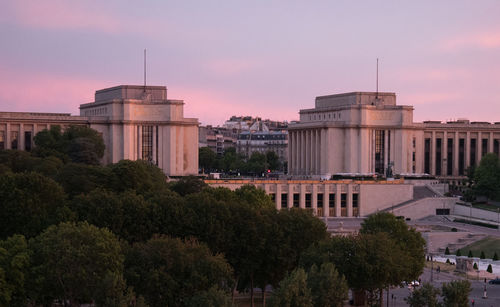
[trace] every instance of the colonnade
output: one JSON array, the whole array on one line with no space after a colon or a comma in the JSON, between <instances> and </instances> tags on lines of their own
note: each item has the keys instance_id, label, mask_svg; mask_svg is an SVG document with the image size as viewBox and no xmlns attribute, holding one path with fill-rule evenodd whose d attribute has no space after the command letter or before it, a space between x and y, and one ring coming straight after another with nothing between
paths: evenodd
<instances>
[{"instance_id":1,"label":"colonnade","mask_svg":"<svg viewBox=\"0 0 500 307\"><path fill-rule=\"evenodd\" d=\"M299 175L320 174L322 166L321 159L321 152L326 149L321 147L326 143L326 129L305 129L303 130L289 130L289 152L288 154L289 174L294 175Z\"/></svg>"},{"instance_id":2,"label":"colonnade","mask_svg":"<svg viewBox=\"0 0 500 307\"><path fill-rule=\"evenodd\" d=\"M269 184L264 187L267 193L271 195L275 202L277 210L288 208L297 207L312 210L314 215L324 217L353 217L361 215L361 211L359 193L353 184L338 184L334 185L320 184L313 184L309 185L303 184L299 184L295 187L292 183L285 186L278 183L272 189Z\"/></svg>"},{"instance_id":3,"label":"colonnade","mask_svg":"<svg viewBox=\"0 0 500 307\"><path fill-rule=\"evenodd\" d=\"M484 132L478 131L445 131L433 130L424 132L424 159L422 159L424 165L423 170L428 170L431 175L442 176L452 175L453 176L461 176L466 175L464 170L473 165L478 165L482 157L487 153L494 153L499 154L499 146L500 139L495 137L494 131L488 131ZM448 147L451 146L451 163L448 162ZM441 145L440 148L441 158L438 157L438 139ZM428 156L425 146L425 142L429 142L429 149ZM475 140L475 145L473 148L471 140ZM451 138L452 145L448 144ZM449 165L451 164L451 170L448 169ZM427 155L429 161L425 160Z\"/></svg>"}]
</instances>

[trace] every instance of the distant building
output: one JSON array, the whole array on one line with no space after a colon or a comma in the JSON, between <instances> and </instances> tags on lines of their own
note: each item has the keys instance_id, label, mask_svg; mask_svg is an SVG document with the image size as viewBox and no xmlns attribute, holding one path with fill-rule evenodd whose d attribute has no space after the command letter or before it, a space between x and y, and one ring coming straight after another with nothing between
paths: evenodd
<instances>
[{"instance_id":1,"label":"distant building","mask_svg":"<svg viewBox=\"0 0 500 307\"><path fill-rule=\"evenodd\" d=\"M237 137L238 139L238 133L233 129L229 129L218 127L214 127L210 126L199 126L199 147L208 147L212 150L219 155L222 155L226 149L232 147L236 147Z\"/></svg>"},{"instance_id":2,"label":"distant building","mask_svg":"<svg viewBox=\"0 0 500 307\"><path fill-rule=\"evenodd\" d=\"M274 151L279 158L281 162L286 162L288 157L288 132L285 130L276 130L270 131L268 127L263 123L257 121L251 126L259 130L242 131L238 136L237 145L237 152L241 153L248 158L254 152L259 152L264 154L269 151Z\"/></svg>"},{"instance_id":3,"label":"distant building","mask_svg":"<svg viewBox=\"0 0 500 307\"><path fill-rule=\"evenodd\" d=\"M96 91L94 102L80 105L80 116L73 116L63 113L0 112L0 149L11 149L30 150L33 146L33 138L35 134L54 125L60 125L63 129L71 125L86 125L101 133L106 147L104 156L102 160L104 164L117 162L123 159L137 160L141 159L150 161L160 167L167 175L174 176L194 175L198 173L198 120L193 118L184 118L183 113L184 101L167 99L167 91L165 86L146 86L122 85L114 87Z\"/></svg>"},{"instance_id":4,"label":"distant building","mask_svg":"<svg viewBox=\"0 0 500 307\"><path fill-rule=\"evenodd\" d=\"M413 106L396 105L396 95L392 93L354 92L350 93L316 97L315 108L300 110L300 121L289 125L289 174L294 175L328 178L332 175L342 173L375 174L385 174L389 168L396 174L428 174L450 180L461 178L466 175L467 168L479 164L481 157L488 153L500 154L500 121L493 124L486 122L470 122L466 120L460 120L443 123L439 121L413 122Z\"/></svg>"}]
</instances>

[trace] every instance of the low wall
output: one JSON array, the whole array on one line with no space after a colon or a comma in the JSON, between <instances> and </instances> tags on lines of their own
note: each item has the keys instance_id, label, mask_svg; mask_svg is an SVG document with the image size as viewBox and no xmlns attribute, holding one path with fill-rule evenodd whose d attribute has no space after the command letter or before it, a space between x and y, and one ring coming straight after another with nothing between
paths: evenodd
<instances>
[{"instance_id":1,"label":"low wall","mask_svg":"<svg viewBox=\"0 0 500 307\"><path fill-rule=\"evenodd\" d=\"M436 215L436 209L449 209L452 214L454 205L457 200L456 198L440 197L432 197L430 198L424 198L395 209L393 211L396 216L404 216L405 218L418 219L433 215Z\"/></svg>"},{"instance_id":2,"label":"low wall","mask_svg":"<svg viewBox=\"0 0 500 307\"><path fill-rule=\"evenodd\" d=\"M452 214L457 215L491 221L496 222L500 222L500 214L497 212L475 208L471 208L470 206L463 204L464 205L456 203L454 207L452 213Z\"/></svg>"}]
</instances>

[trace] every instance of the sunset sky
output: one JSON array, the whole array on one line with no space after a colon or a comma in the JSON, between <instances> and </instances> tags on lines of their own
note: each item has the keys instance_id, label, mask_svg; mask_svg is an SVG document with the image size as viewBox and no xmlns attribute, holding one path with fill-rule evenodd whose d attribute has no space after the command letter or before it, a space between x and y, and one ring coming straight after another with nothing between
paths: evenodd
<instances>
[{"instance_id":1,"label":"sunset sky","mask_svg":"<svg viewBox=\"0 0 500 307\"><path fill-rule=\"evenodd\" d=\"M94 90L122 84L143 84L143 49L148 49L148 85L167 85L169 98L185 100L185 116L198 117L202 124L221 125L230 115L249 115L280 120L298 120L298 110L313 107L315 96L353 91L375 91L376 58L380 59L379 91L396 92L398 104L415 106L414 121L466 118L478 121L500 121L500 1L263 1L87 1L0 1L0 111L22 111L79 113L78 106L93 100Z\"/></svg>"}]
</instances>

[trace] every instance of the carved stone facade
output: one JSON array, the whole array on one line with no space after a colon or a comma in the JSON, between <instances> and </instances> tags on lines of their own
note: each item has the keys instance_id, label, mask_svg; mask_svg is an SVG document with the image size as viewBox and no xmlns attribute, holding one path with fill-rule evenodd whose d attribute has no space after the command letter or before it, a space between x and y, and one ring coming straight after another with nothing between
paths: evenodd
<instances>
[{"instance_id":1,"label":"carved stone facade","mask_svg":"<svg viewBox=\"0 0 500 307\"><path fill-rule=\"evenodd\" d=\"M33 147L33 136L40 131L54 125L58 125L63 128L73 125L87 125L101 133L106 147L105 154L102 160L104 164L115 163L123 159L137 160L142 159L150 161L160 167L167 175L174 176L194 175L198 173L198 119L184 118L183 113L184 101L167 99L167 91L165 86L145 86L122 85L114 87L96 91L95 102L80 105L80 116L73 116L69 114L49 113L0 112L0 149L14 149L29 150Z\"/></svg>"}]
</instances>

